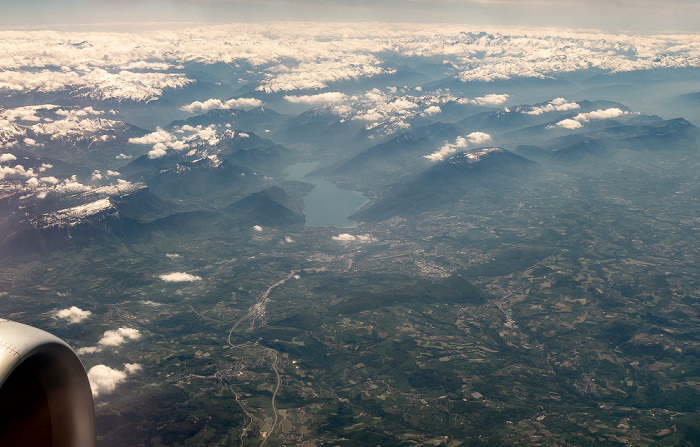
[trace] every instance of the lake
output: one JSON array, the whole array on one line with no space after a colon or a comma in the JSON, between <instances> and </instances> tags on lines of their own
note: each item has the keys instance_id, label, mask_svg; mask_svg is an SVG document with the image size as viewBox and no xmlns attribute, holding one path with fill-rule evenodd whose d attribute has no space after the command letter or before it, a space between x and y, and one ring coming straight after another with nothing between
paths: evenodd
<instances>
[{"instance_id":1,"label":"lake","mask_svg":"<svg viewBox=\"0 0 700 447\"><path fill-rule=\"evenodd\" d=\"M360 192L341 189L329 181L315 177L305 177L320 163L314 162L308 163L297 163L286 167L283 171L287 176L287 180L301 181L312 184L315 188L303 197L305 205L303 212L306 217L306 224L310 226L349 228L354 227L356 223L347 218L368 201Z\"/></svg>"}]
</instances>

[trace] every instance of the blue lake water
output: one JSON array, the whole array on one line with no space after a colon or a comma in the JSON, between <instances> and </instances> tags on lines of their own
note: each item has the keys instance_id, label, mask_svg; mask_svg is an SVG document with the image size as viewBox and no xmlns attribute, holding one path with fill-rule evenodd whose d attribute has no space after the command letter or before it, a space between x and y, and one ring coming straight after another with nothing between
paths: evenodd
<instances>
[{"instance_id":1,"label":"blue lake water","mask_svg":"<svg viewBox=\"0 0 700 447\"><path fill-rule=\"evenodd\" d=\"M349 228L354 227L356 223L347 218L368 201L360 192L341 189L329 181L315 177L305 177L318 165L317 161L309 163L299 163L286 167L283 171L287 176L287 180L296 180L312 184L314 188L303 198L305 205L303 212L306 217L306 224L310 226Z\"/></svg>"}]
</instances>

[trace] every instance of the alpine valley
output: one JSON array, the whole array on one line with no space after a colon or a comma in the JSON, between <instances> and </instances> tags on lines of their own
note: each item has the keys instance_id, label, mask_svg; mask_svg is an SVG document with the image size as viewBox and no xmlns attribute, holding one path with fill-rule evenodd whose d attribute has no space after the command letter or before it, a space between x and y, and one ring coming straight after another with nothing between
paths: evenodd
<instances>
[{"instance_id":1,"label":"alpine valley","mask_svg":"<svg viewBox=\"0 0 700 447\"><path fill-rule=\"evenodd\" d=\"M99 446L280 445L317 446L604 446L700 445L700 36L691 34L628 35L564 29L410 25L269 23L204 26L136 34L51 31L1 31L0 81L0 316L44 329L68 341L83 361L94 392Z\"/></svg>"}]
</instances>

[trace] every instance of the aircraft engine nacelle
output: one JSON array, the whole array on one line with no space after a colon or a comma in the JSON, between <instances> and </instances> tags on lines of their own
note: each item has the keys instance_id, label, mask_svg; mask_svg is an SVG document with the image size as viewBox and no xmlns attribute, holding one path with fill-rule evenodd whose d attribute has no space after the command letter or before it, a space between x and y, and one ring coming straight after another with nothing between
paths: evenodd
<instances>
[{"instance_id":1,"label":"aircraft engine nacelle","mask_svg":"<svg viewBox=\"0 0 700 447\"><path fill-rule=\"evenodd\" d=\"M74 351L62 340L44 331L19 323L0 319L0 446L41 446L92 447L96 446L95 415L91 388L83 366Z\"/></svg>"}]
</instances>

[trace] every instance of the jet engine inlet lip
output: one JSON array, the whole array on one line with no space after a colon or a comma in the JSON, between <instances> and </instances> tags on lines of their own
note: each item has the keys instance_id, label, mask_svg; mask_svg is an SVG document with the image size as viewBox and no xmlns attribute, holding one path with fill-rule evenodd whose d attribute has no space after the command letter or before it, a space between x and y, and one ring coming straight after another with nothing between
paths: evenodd
<instances>
[{"instance_id":1,"label":"jet engine inlet lip","mask_svg":"<svg viewBox=\"0 0 700 447\"><path fill-rule=\"evenodd\" d=\"M33 445L94 447L96 443L95 418L94 405L90 385L82 363L70 346L59 338L42 330L16 322L0 319L0 445Z\"/></svg>"}]
</instances>

